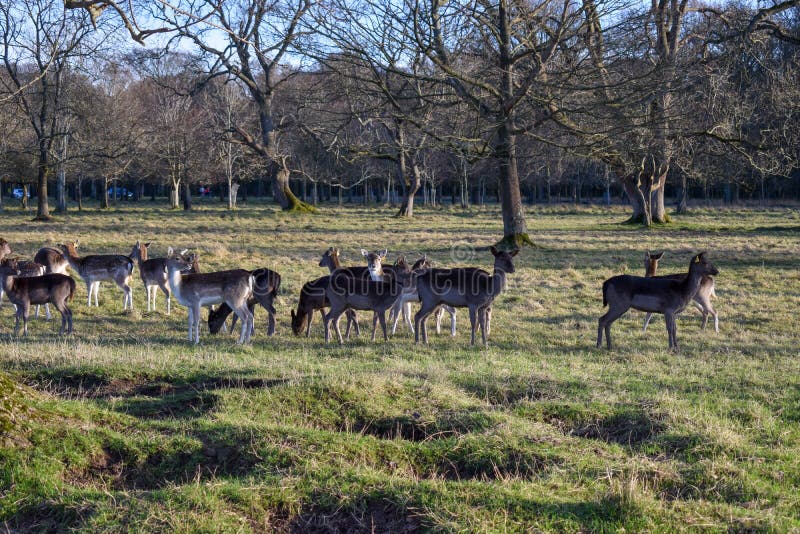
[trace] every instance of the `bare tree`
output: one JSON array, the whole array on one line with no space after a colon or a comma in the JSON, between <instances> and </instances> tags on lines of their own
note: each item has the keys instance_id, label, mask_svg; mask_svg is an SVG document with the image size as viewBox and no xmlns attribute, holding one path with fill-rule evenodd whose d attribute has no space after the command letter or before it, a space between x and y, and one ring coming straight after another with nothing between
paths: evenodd
<instances>
[{"instance_id":1,"label":"bare tree","mask_svg":"<svg viewBox=\"0 0 800 534\"><path fill-rule=\"evenodd\" d=\"M46 0L21 0L0 4L0 42L6 74L0 78L4 91L13 94L13 100L24 114L37 140L37 213L35 220L50 220L47 182L53 170L51 165L53 150L64 136L64 123L58 119L64 116L65 82L72 62L79 56L90 53L97 40L91 42L92 30L88 17L84 12L65 11L58 5Z\"/></svg>"}]
</instances>

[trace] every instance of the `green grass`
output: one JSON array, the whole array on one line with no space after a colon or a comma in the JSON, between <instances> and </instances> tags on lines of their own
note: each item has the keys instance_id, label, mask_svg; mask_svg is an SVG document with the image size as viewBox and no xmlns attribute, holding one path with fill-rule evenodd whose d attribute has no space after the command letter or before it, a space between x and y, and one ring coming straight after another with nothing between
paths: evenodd
<instances>
[{"instance_id":1,"label":"green grass","mask_svg":"<svg viewBox=\"0 0 800 534\"><path fill-rule=\"evenodd\" d=\"M32 256L40 246L81 238L81 253L129 253L135 239L152 241L151 257L171 247L198 249L203 270L268 267L283 274L277 337L266 338L266 313L258 308L253 345L237 347L234 336L204 334L199 347L186 342L186 309L174 303L170 317L159 294L158 311L146 313L144 287L135 271L134 312L122 312L122 293L113 285L102 284L99 309L86 307L86 288L80 282L73 305L76 335L58 338L56 322L32 320L28 339L13 339L11 306L0 308L0 369L20 386L0 378L0 524L11 531L310 531L589 531L800 530L800 330L799 211L697 210L668 226L644 230L622 224L624 210L560 207L531 209L528 214L530 234L538 247L523 250L506 290L495 303L489 349L469 347L468 314L460 312L457 338L432 334L430 346L416 346L405 327L388 344L368 342L369 316L361 313L362 337L340 346L324 344L318 315L309 338L292 336L288 318L303 282L325 274L316 264L327 246L340 246L348 264L361 263L360 248L389 248L390 254L426 252L438 265L467 264L492 268L487 247L503 233L497 210L420 209L414 221L394 220L391 209L324 209L317 215L287 215L270 206L253 205L234 214L206 205L189 214L144 205L69 214L52 223L31 224L29 215L8 210L0 215L0 233L20 255ZM641 273L643 250L667 250L661 265L664 272L684 271L693 250L706 250L719 271L714 304L720 314L720 333L700 330L700 314L688 309L678 320L679 353L669 352L662 318L655 317L646 335L640 331L644 314L630 312L613 325L614 351L594 349L602 280L617 273Z\"/></svg>"}]
</instances>

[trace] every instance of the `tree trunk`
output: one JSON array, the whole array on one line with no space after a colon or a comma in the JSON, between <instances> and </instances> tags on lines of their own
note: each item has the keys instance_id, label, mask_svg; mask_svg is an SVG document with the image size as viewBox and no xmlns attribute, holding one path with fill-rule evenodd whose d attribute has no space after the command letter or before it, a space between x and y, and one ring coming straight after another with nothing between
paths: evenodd
<instances>
[{"instance_id":1,"label":"tree trunk","mask_svg":"<svg viewBox=\"0 0 800 534\"><path fill-rule=\"evenodd\" d=\"M621 182L631 204L632 214L628 221L631 223L640 223L646 226L651 226L650 214L647 208L644 196L638 185L637 177L633 174L629 173L621 177Z\"/></svg>"},{"instance_id":2,"label":"tree trunk","mask_svg":"<svg viewBox=\"0 0 800 534\"><path fill-rule=\"evenodd\" d=\"M284 166L275 172L273 178L273 193L276 200L283 210L290 211L315 212L316 210L314 207L298 199L291 190L289 183L290 171Z\"/></svg>"},{"instance_id":3,"label":"tree trunk","mask_svg":"<svg viewBox=\"0 0 800 534\"><path fill-rule=\"evenodd\" d=\"M43 146L44 140L40 144L40 149L38 170L37 183L37 214L34 220L41 221L48 221L52 220L49 210L48 197L48 188L47 179L48 159L46 147Z\"/></svg>"},{"instance_id":4,"label":"tree trunk","mask_svg":"<svg viewBox=\"0 0 800 534\"><path fill-rule=\"evenodd\" d=\"M22 190L23 188L22 196L20 201L21 207L22 210L27 211L28 207L29 189L27 185L28 184L23 184Z\"/></svg>"},{"instance_id":5,"label":"tree trunk","mask_svg":"<svg viewBox=\"0 0 800 534\"><path fill-rule=\"evenodd\" d=\"M405 155L401 154L398 160L398 164L397 171L399 175L398 180L405 184L403 198L400 204L400 208L396 216L401 217L413 218L414 198L421 185L421 174L418 165L414 162L412 156L412 176L408 175L405 159Z\"/></svg>"},{"instance_id":6,"label":"tree trunk","mask_svg":"<svg viewBox=\"0 0 800 534\"><path fill-rule=\"evenodd\" d=\"M236 208L237 200L237 195L240 185L241 184L236 183L232 183L229 185L228 198L228 209L233 210Z\"/></svg>"},{"instance_id":7,"label":"tree trunk","mask_svg":"<svg viewBox=\"0 0 800 534\"><path fill-rule=\"evenodd\" d=\"M498 140L495 150L496 157L499 164L499 173L498 194L501 207L503 222L503 239L497 244L507 248L517 248L525 244L533 244L528 234L523 209L517 165L516 150L516 137L509 131L507 123L503 123L498 130Z\"/></svg>"},{"instance_id":8,"label":"tree trunk","mask_svg":"<svg viewBox=\"0 0 800 534\"><path fill-rule=\"evenodd\" d=\"M102 188L101 209L109 209L108 194L108 187L109 181L107 178L103 178L102 183L103 187Z\"/></svg>"},{"instance_id":9,"label":"tree trunk","mask_svg":"<svg viewBox=\"0 0 800 534\"><path fill-rule=\"evenodd\" d=\"M183 211L189 211L192 209L192 205L191 188L189 182L184 182L183 191L184 192L183 199Z\"/></svg>"},{"instance_id":10,"label":"tree trunk","mask_svg":"<svg viewBox=\"0 0 800 534\"><path fill-rule=\"evenodd\" d=\"M681 172L681 182L679 191L676 203L676 212L680 214L684 214L688 212L688 189L687 176L685 172Z\"/></svg>"},{"instance_id":11,"label":"tree trunk","mask_svg":"<svg viewBox=\"0 0 800 534\"><path fill-rule=\"evenodd\" d=\"M179 178L178 180L172 179L172 187L170 191L169 198L169 204L171 209L178 209L179 205L179 197L181 180Z\"/></svg>"},{"instance_id":12,"label":"tree trunk","mask_svg":"<svg viewBox=\"0 0 800 534\"><path fill-rule=\"evenodd\" d=\"M77 179L76 190L76 197L77 207L79 211L82 211L83 206L82 205L82 186L83 178L79 175Z\"/></svg>"},{"instance_id":13,"label":"tree trunk","mask_svg":"<svg viewBox=\"0 0 800 534\"><path fill-rule=\"evenodd\" d=\"M63 168L59 170L57 177L56 190L56 196L57 204L56 211L60 213L65 213L67 210L67 197L65 173Z\"/></svg>"}]
</instances>

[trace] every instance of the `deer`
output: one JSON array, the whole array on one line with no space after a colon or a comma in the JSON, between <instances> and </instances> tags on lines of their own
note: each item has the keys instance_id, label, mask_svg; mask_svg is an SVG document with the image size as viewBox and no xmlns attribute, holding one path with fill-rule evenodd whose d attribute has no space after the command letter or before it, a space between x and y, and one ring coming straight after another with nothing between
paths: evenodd
<instances>
[{"instance_id":1,"label":"deer","mask_svg":"<svg viewBox=\"0 0 800 534\"><path fill-rule=\"evenodd\" d=\"M74 294L76 285L74 280L68 275L54 273L31 277L20 277L16 260L0 263L0 276L3 288L9 299L16 307L16 318L14 332L14 336L18 335L21 318L23 322L23 336L27 336L28 332L27 326L31 304L36 305L53 303L61 314L62 322L59 334L71 334L73 330L72 312L67 304Z\"/></svg>"},{"instance_id":2,"label":"deer","mask_svg":"<svg viewBox=\"0 0 800 534\"><path fill-rule=\"evenodd\" d=\"M91 307L92 293L95 298L95 306L99 307L98 300L99 285L101 281L112 280L123 290L123 310L133 309L133 298L130 283L134 266L134 262L131 257L123 255L90 255L83 257L78 256L76 249L78 245L78 241L70 243L58 245L70 267L76 271L86 284L88 295L88 307Z\"/></svg>"},{"instance_id":3,"label":"deer","mask_svg":"<svg viewBox=\"0 0 800 534\"><path fill-rule=\"evenodd\" d=\"M249 312L253 315L256 303L260 304L268 313L268 336L273 336L275 332L275 319L276 311L274 307L274 302L277 297L282 277L276 272L266 268L261 268L251 271L254 281L253 295L249 298L247 303ZM209 311L208 322L210 333L215 334L219 331L233 310L227 303L222 303L217 309ZM234 315L230 328L232 332L238 316Z\"/></svg>"},{"instance_id":4,"label":"deer","mask_svg":"<svg viewBox=\"0 0 800 534\"><path fill-rule=\"evenodd\" d=\"M704 251L693 257L689 265L689 272L681 279L675 279L655 277L641 277L629 275L620 275L610 278L604 282L602 287L603 299L603 307L607 305L609 309L598 321L597 349L601 347L604 331L608 350L612 348L610 333L611 324L631 308L650 313L662 313L665 317L669 349L678 350L676 323L676 316L684 310L697 292L704 276L714 276L720 273L707 259Z\"/></svg>"},{"instance_id":5,"label":"deer","mask_svg":"<svg viewBox=\"0 0 800 534\"><path fill-rule=\"evenodd\" d=\"M19 272L18 276L26 278L41 276L46 274L46 269L44 266L33 261L27 260L15 259L16 267ZM46 319L49 321L52 317L49 307L49 303L45 304ZM41 305L37 304L34 316L35 318L39 318L40 309ZM4 294L4 291L0 283L0 305L1 307ZM0 261L1 262L7 261L9 259L7 258Z\"/></svg>"},{"instance_id":6,"label":"deer","mask_svg":"<svg viewBox=\"0 0 800 534\"><path fill-rule=\"evenodd\" d=\"M411 302L419 302L419 296L415 285L412 283L409 287L405 288L401 296L389 312L389 322L392 323L391 335L394 337L401 314L413 335L414 327L411 317ZM437 335L441 333L441 322L443 314L445 310L450 314L451 336L456 336L456 309L444 304L435 311ZM414 263L411 268L412 272L416 272L431 268L431 264L426 255L424 255Z\"/></svg>"},{"instance_id":7,"label":"deer","mask_svg":"<svg viewBox=\"0 0 800 534\"><path fill-rule=\"evenodd\" d=\"M60 250L52 247L44 247L38 250L33 261L45 267L46 274L52 273L67 274L68 262Z\"/></svg>"},{"instance_id":8,"label":"deer","mask_svg":"<svg viewBox=\"0 0 800 534\"><path fill-rule=\"evenodd\" d=\"M291 320L292 330L295 335L299 335L304 328L306 332L306 337L310 337L310 330L314 311L319 310L324 324L326 315L324 310L331 306L327 298L326 291L330 281L330 276L324 276L308 282L302 287L298 304L297 311L291 310ZM349 309L345 312L347 317L347 324L345 336L349 339L351 328L354 324L357 337L360 335L360 330L357 320L356 313L353 309Z\"/></svg>"},{"instance_id":9,"label":"deer","mask_svg":"<svg viewBox=\"0 0 800 534\"><path fill-rule=\"evenodd\" d=\"M703 313L702 325L702 329L706 329L709 313L714 319L714 328L716 333L719 333L719 325L718 316L711 303L711 297L716 297L713 277L709 276L704 276L701 280L700 286L697 292L692 299L692 304ZM664 252L657 254L652 254L646 250L644 259L645 269L645 277L653 277L667 279L681 280L686 277L685 273L656 276L659 261L663 256ZM648 312L644 322L643 331L646 331L653 313Z\"/></svg>"},{"instance_id":10,"label":"deer","mask_svg":"<svg viewBox=\"0 0 800 534\"><path fill-rule=\"evenodd\" d=\"M179 303L188 308L188 340L199 344L200 337L200 308L204 306L226 303L238 316L242 324L239 344L249 342L253 328L253 317L248 308L247 302L253 294L255 283L254 277L250 271L239 269L207 273L189 273L193 266L192 258L177 254L172 254L167 259L168 278L171 292Z\"/></svg>"},{"instance_id":11,"label":"deer","mask_svg":"<svg viewBox=\"0 0 800 534\"><path fill-rule=\"evenodd\" d=\"M166 264L167 257L153 258L148 258L148 251L151 243L141 243L137 240L130 257L137 263L142 281L147 293L147 311L150 312L152 303L152 311L156 311L156 298L159 287L166 296L167 310L167 315L171 314L171 293L169 288ZM192 263L192 268L190 272L196 273L200 272L197 253L190 253L189 257ZM167 256L171 256L174 252L172 247L168 247ZM186 255L188 251L184 249L181 253Z\"/></svg>"},{"instance_id":12,"label":"deer","mask_svg":"<svg viewBox=\"0 0 800 534\"><path fill-rule=\"evenodd\" d=\"M456 268L450 269L432 268L419 274L416 281L421 307L415 316L415 343L419 343L420 333L424 344L428 343L427 331L425 320L439 305L444 304L454 307L468 307L471 325L471 345L475 344L476 329L480 326L483 345L488 347L489 311L493 302L505 287L506 275L516 272L512 259L519 254L519 250L515 249L510 252L499 250L491 245L490 251L494 257L494 266L492 274L477 268Z\"/></svg>"},{"instance_id":13,"label":"deer","mask_svg":"<svg viewBox=\"0 0 800 534\"><path fill-rule=\"evenodd\" d=\"M347 309L366 310L373 310L373 320L372 341L375 341L377 323L380 322L385 342L388 342L386 322L386 311L391 308L400 296L404 286L410 281L411 273L399 271L397 276L377 281L367 277L358 276L348 269L339 269L330 275L329 283L326 289L326 296L330 304L330 310L325 316L325 343L330 341L330 326L332 322L340 344L344 343L338 323L341 316Z\"/></svg>"}]
</instances>

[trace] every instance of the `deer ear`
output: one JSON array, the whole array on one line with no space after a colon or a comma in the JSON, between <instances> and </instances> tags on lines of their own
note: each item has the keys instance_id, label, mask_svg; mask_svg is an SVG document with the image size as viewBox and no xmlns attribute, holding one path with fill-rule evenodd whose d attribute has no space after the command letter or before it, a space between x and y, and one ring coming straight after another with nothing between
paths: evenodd
<instances>
[{"instance_id":1,"label":"deer ear","mask_svg":"<svg viewBox=\"0 0 800 534\"><path fill-rule=\"evenodd\" d=\"M647 251L646 249L645 254L645 261L649 260L651 257L651 255L648 249Z\"/></svg>"},{"instance_id":2,"label":"deer ear","mask_svg":"<svg viewBox=\"0 0 800 534\"><path fill-rule=\"evenodd\" d=\"M173 251L174 252L172 247L168 247L167 253L169 256L173 255Z\"/></svg>"},{"instance_id":3,"label":"deer ear","mask_svg":"<svg viewBox=\"0 0 800 534\"><path fill-rule=\"evenodd\" d=\"M702 254L699 254L695 256L693 262L695 263L699 263L701 262L701 258Z\"/></svg>"},{"instance_id":4,"label":"deer ear","mask_svg":"<svg viewBox=\"0 0 800 534\"><path fill-rule=\"evenodd\" d=\"M148 242L144 244L145 248L149 248L151 244L151 242Z\"/></svg>"},{"instance_id":5,"label":"deer ear","mask_svg":"<svg viewBox=\"0 0 800 534\"><path fill-rule=\"evenodd\" d=\"M382 253L380 253L380 257L383 258L385 258L386 257L388 253L388 249L384 249Z\"/></svg>"},{"instance_id":6,"label":"deer ear","mask_svg":"<svg viewBox=\"0 0 800 534\"><path fill-rule=\"evenodd\" d=\"M519 249L515 249L510 253L511 257L513 257L517 256L520 251Z\"/></svg>"},{"instance_id":7,"label":"deer ear","mask_svg":"<svg viewBox=\"0 0 800 534\"><path fill-rule=\"evenodd\" d=\"M181 254L182 256L188 253L188 249L184 249L180 252L180 256Z\"/></svg>"},{"instance_id":8,"label":"deer ear","mask_svg":"<svg viewBox=\"0 0 800 534\"><path fill-rule=\"evenodd\" d=\"M366 250L362 248L361 251L362 255L366 257L367 255L368 257L369 252Z\"/></svg>"},{"instance_id":9,"label":"deer ear","mask_svg":"<svg viewBox=\"0 0 800 534\"><path fill-rule=\"evenodd\" d=\"M494 246L490 246L490 252L495 256L497 256L499 252L498 253L498 249Z\"/></svg>"},{"instance_id":10,"label":"deer ear","mask_svg":"<svg viewBox=\"0 0 800 534\"><path fill-rule=\"evenodd\" d=\"M662 252L654 256L655 261L656 260L660 260L663 257L664 253L664 251L662 251Z\"/></svg>"}]
</instances>

